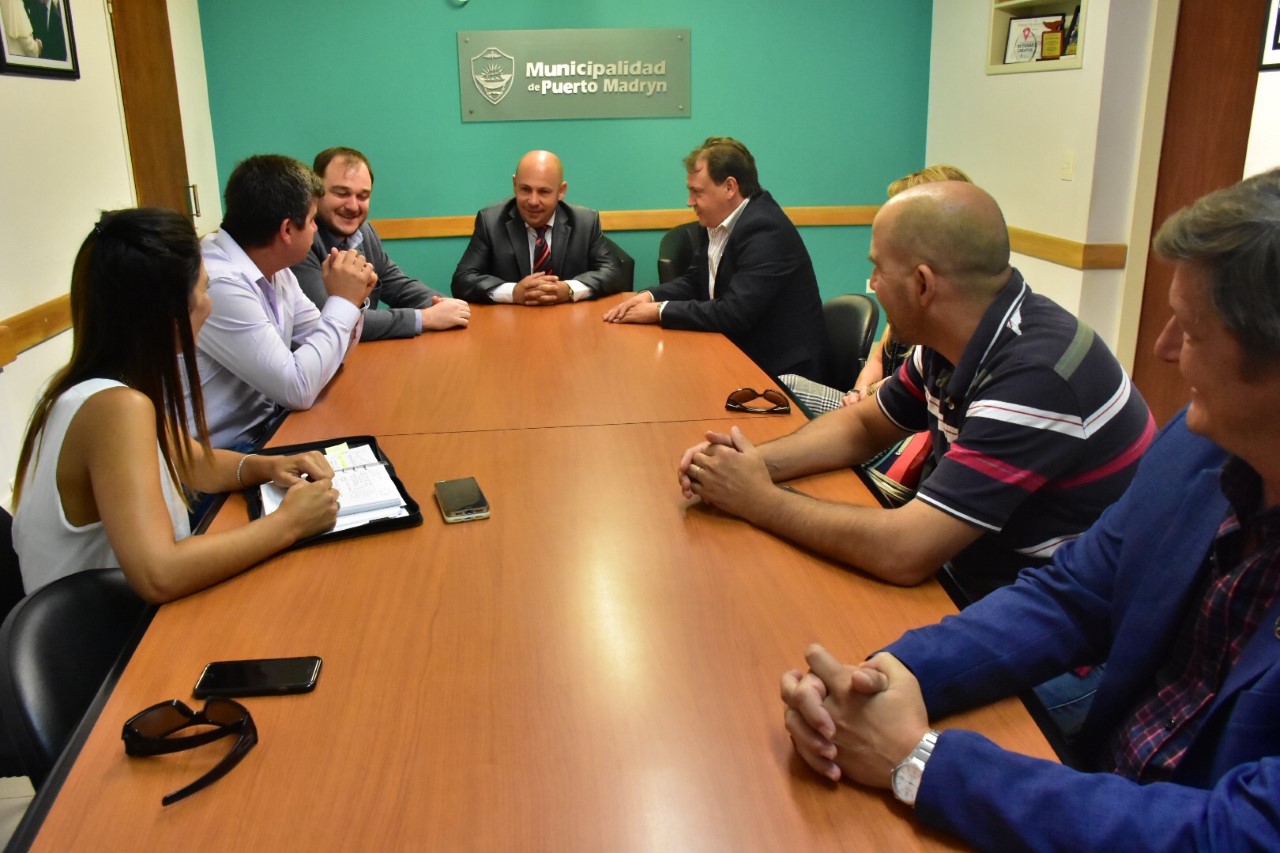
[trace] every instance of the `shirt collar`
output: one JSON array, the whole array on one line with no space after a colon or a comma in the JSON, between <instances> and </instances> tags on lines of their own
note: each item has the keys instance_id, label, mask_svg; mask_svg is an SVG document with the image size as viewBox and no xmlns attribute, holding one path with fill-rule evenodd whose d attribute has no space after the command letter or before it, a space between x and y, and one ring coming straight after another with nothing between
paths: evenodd
<instances>
[{"instance_id":1,"label":"shirt collar","mask_svg":"<svg viewBox=\"0 0 1280 853\"><path fill-rule=\"evenodd\" d=\"M1263 484L1260 476L1244 459L1230 455L1224 464L1220 477L1220 481L1223 493L1231 505L1237 518L1246 521L1263 511Z\"/></svg>"},{"instance_id":2,"label":"shirt collar","mask_svg":"<svg viewBox=\"0 0 1280 853\"><path fill-rule=\"evenodd\" d=\"M253 281L271 281L261 271L254 262L244 251L235 239L226 230L220 229L209 237L226 254L229 261L236 267L243 268Z\"/></svg>"},{"instance_id":3,"label":"shirt collar","mask_svg":"<svg viewBox=\"0 0 1280 853\"><path fill-rule=\"evenodd\" d=\"M1025 299L1031 291L1017 269L1013 269L1012 274L984 314L947 383L946 395L953 398L961 398L965 396L990 356L998 347L1002 338L1021 334L1021 318L1020 311Z\"/></svg>"},{"instance_id":4,"label":"shirt collar","mask_svg":"<svg viewBox=\"0 0 1280 853\"><path fill-rule=\"evenodd\" d=\"M348 241L347 249L357 249L364 243L364 228L367 223L363 223L357 231L348 238L331 231L317 219L317 231L326 255L331 248L341 248L344 240Z\"/></svg>"},{"instance_id":5,"label":"shirt collar","mask_svg":"<svg viewBox=\"0 0 1280 853\"><path fill-rule=\"evenodd\" d=\"M554 212L545 225L548 231L553 231L556 214ZM532 236L536 236L538 229L531 226L525 221L526 231Z\"/></svg>"},{"instance_id":6,"label":"shirt collar","mask_svg":"<svg viewBox=\"0 0 1280 853\"><path fill-rule=\"evenodd\" d=\"M707 229L709 234L722 230L726 234L730 234L746 205L750 202L751 198L746 198L730 213L720 225Z\"/></svg>"}]
</instances>

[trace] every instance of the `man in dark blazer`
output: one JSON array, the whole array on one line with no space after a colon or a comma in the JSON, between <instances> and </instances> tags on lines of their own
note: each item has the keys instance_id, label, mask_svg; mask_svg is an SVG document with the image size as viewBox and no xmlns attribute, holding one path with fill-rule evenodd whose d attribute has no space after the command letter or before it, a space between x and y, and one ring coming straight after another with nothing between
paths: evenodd
<instances>
[{"instance_id":1,"label":"man in dark blazer","mask_svg":"<svg viewBox=\"0 0 1280 853\"><path fill-rule=\"evenodd\" d=\"M809 673L794 670L782 676L786 726L801 757L820 774L893 790L921 823L956 834L978 849L1280 850L1280 447L1274 431L1280 416L1280 295L1275 270L1280 251L1280 169L1210 194L1174 215L1158 232L1153 248L1175 264L1169 299L1172 316L1155 345L1157 356L1178 366L1191 391L1191 402L1150 447L1129 490L1081 538L1058 549L1051 566L1029 573L940 624L912 631L866 661L846 667L818 645L808 649ZM1109 662L1077 743L1081 770L1016 754L961 728L931 729L931 721L1019 692L1049 674L1105 658Z\"/></svg>"},{"instance_id":2,"label":"man in dark blazer","mask_svg":"<svg viewBox=\"0 0 1280 853\"><path fill-rule=\"evenodd\" d=\"M357 250L373 267L378 279L363 313L361 341L414 337L425 332L435 332L469 325L470 306L461 300L447 297L404 273L385 251L379 237L367 220L374 180L369 160L357 149L333 146L321 152L314 159L313 169L323 183L324 193L317 202L316 231L311 250L302 262L291 267L302 290L321 309L328 298L322 275L324 261L333 253L349 249Z\"/></svg>"},{"instance_id":3,"label":"man in dark blazer","mask_svg":"<svg viewBox=\"0 0 1280 853\"><path fill-rule=\"evenodd\" d=\"M721 332L770 375L795 374L823 382L828 346L818 287L809 255L796 228L769 193L760 188L754 158L742 143L727 137L710 137L685 159L689 200L701 225L696 252L688 270L678 278L645 291L607 311L603 319L616 323L658 323L668 329Z\"/></svg>"},{"instance_id":4,"label":"man in dark blazer","mask_svg":"<svg viewBox=\"0 0 1280 853\"><path fill-rule=\"evenodd\" d=\"M62 8L60 0L25 0L25 4L33 31L34 38L40 42L40 58L61 61L67 61L67 47Z\"/></svg>"},{"instance_id":5,"label":"man in dark blazer","mask_svg":"<svg viewBox=\"0 0 1280 853\"><path fill-rule=\"evenodd\" d=\"M506 303L530 306L545 306L594 298L631 288L622 265L609 248L602 233L597 211L563 202L567 188L559 158L548 151L531 151L522 157L513 176L514 198L478 211L472 238L454 273L451 286L453 296L475 303Z\"/></svg>"}]
</instances>

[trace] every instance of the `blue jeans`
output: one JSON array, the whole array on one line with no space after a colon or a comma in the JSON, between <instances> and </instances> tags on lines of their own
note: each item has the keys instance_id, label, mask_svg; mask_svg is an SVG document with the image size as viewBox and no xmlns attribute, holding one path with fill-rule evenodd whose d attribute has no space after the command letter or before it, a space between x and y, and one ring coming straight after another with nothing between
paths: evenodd
<instances>
[{"instance_id":1,"label":"blue jeans","mask_svg":"<svg viewBox=\"0 0 1280 853\"><path fill-rule=\"evenodd\" d=\"M1098 665L1089 669L1084 676L1079 675L1073 670L1051 679L1034 688L1035 692L1045 706L1051 718L1069 742L1081 728L1099 684L1103 678L1104 665Z\"/></svg>"}]
</instances>

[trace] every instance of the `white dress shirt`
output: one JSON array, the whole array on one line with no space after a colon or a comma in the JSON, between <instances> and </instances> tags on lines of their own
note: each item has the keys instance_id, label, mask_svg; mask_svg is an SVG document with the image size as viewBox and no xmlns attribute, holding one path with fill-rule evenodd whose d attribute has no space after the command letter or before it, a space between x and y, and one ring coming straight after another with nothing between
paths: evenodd
<instances>
[{"instance_id":1,"label":"white dress shirt","mask_svg":"<svg viewBox=\"0 0 1280 853\"><path fill-rule=\"evenodd\" d=\"M720 262L732 229L751 198L746 198L719 225L707 229L709 239L708 250L708 281L709 299L714 299L717 273ZM667 301L658 303L658 314L660 322Z\"/></svg>"},{"instance_id":2,"label":"white dress shirt","mask_svg":"<svg viewBox=\"0 0 1280 853\"><path fill-rule=\"evenodd\" d=\"M709 298L715 299L716 275L724 250L733 228L745 207L750 202L749 198L743 200L737 208L725 218L721 224L713 228L708 229L709 240L708 253Z\"/></svg>"},{"instance_id":3,"label":"white dress shirt","mask_svg":"<svg viewBox=\"0 0 1280 853\"><path fill-rule=\"evenodd\" d=\"M292 271L286 267L267 279L231 236L220 230L202 239L202 252L213 309L197 340L197 359L212 445L220 448L239 447L255 438L255 429L275 413L277 405L292 410L308 409L341 365L358 332L361 309L342 297L330 297L320 311L302 292Z\"/></svg>"}]
</instances>

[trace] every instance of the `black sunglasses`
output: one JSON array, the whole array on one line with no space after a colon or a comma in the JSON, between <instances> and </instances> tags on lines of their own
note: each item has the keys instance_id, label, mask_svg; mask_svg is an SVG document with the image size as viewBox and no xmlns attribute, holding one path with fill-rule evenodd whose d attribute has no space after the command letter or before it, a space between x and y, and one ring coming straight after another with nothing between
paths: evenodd
<instances>
[{"instance_id":1,"label":"black sunglasses","mask_svg":"<svg viewBox=\"0 0 1280 853\"><path fill-rule=\"evenodd\" d=\"M774 389L767 389L761 392L751 388L741 388L734 391L729 395L725 405L726 410L755 413L778 414L786 414L791 412L790 402L782 392ZM751 406L746 404L761 398L773 405L771 407Z\"/></svg>"},{"instance_id":2,"label":"black sunglasses","mask_svg":"<svg viewBox=\"0 0 1280 853\"><path fill-rule=\"evenodd\" d=\"M216 697L208 699L200 712L194 712L180 700L171 700L154 705L136 714L124 724L122 735L127 756L144 757L168 754L201 746L234 734L238 736L236 742L224 758L204 775L188 785L163 797L162 805L167 806L203 789L224 776L241 760L258 741L256 727L248 710L233 700ZM171 736L191 726L211 726L208 730L192 734Z\"/></svg>"}]
</instances>

